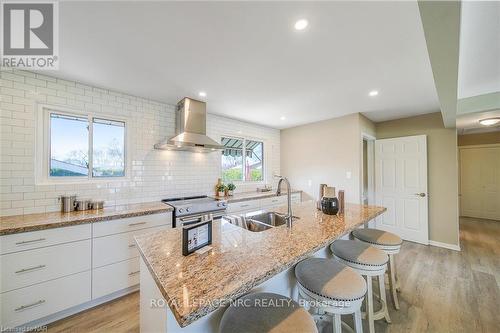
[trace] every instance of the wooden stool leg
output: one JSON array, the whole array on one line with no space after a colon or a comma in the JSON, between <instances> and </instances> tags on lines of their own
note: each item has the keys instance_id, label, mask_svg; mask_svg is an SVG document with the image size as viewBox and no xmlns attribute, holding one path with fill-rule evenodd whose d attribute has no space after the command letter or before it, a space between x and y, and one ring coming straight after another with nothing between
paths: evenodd
<instances>
[{"instance_id":1,"label":"wooden stool leg","mask_svg":"<svg viewBox=\"0 0 500 333\"><path fill-rule=\"evenodd\" d=\"M372 278L371 276L367 276L367 304L366 308L367 314L367 318L369 326L369 332L371 333L375 333L374 322L374 314L373 295L372 282Z\"/></svg>"},{"instance_id":2,"label":"wooden stool leg","mask_svg":"<svg viewBox=\"0 0 500 333\"><path fill-rule=\"evenodd\" d=\"M386 297L385 283L384 276L386 274L380 274L382 275L378 276L379 286L380 297L383 309L384 309L384 317L387 323L391 324L391 320L389 315L387 302Z\"/></svg>"},{"instance_id":3,"label":"wooden stool leg","mask_svg":"<svg viewBox=\"0 0 500 333\"><path fill-rule=\"evenodd\" d=\"M333 317L333 332L336 333L340 333L342 332L342 328L341 315L339 314L334 314Z\"/></svg>"},{"instance_id":4,"label":"wooden stool leg","mask_svg":"<svg viewBox=\"0 0 500 333\"><path fill-rule=\"evenodd\" d=\"M398 310L400 309L396 288L396 282L394 266L394 255L390 254L389 257L389 271L390 279L389 281L393 303L394 303L394 307Z\"/></svg>"},{"instance_id":5,"label":"wooden stool leg","mask_svg":"<svg viewBox=\"0 0 500 333\"><path fill-rule=\"evenodd\" d=\"M359 308L353 315L354 317L355 332L358 333L363 333L361 316L361 312Z\"/></svg>"}]
</instances>

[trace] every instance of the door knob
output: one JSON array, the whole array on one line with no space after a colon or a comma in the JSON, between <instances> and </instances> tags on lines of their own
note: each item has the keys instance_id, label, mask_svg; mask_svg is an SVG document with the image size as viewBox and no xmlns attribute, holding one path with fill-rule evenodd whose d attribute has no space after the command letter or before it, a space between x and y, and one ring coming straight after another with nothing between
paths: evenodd
<instances>
[{"instance_id":1,"label":"door knob","mask_svg":"<svg viewBox=\"0 0 500 333\"><path fill-rule=\"evenodd\" d=\"M422 192L423 193L415 193L416 196L425 197L426 195L426 194Z\"/></svg>"}]
</instances>

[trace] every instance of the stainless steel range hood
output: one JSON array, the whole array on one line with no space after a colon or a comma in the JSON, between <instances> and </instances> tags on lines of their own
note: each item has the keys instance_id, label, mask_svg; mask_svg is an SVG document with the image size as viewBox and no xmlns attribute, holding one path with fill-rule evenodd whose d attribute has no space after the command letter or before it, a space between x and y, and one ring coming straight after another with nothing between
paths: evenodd
<instances>
[{"instance_id":1,"label":"stainless steel range hood","mask_svg":"<svg viewBox=\"0 0 500 333\"><path fill-rule=\"evenodd\" d=\"M206 135L206 103L186 97L177 103L176 116L176 136L153 145L155 149L172 150L180 150L198 152L210 152L224 149L224 147L217 142Z\"/></svg>"}]
</instances>

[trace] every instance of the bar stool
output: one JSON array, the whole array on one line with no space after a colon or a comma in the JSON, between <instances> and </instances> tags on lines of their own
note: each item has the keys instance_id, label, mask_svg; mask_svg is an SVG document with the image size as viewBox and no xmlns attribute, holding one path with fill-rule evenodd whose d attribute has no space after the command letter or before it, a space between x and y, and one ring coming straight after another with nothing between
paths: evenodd
<instances>
[{"instance_id":1,"label":"bar stool","mask_svg":"<svg viewBox=\"0 0 500 333\"><path fill-rule=\"evenodd\" d=\"M366 284L363 278L352 269L343 264L333 260L321 258L308 258L297 264L295 268L295 273L298 283L299 298L307 301L311 304L310 308L317 311L316 319L321 316L320 313L327 313L333 316L333 333L340 333L342 324L341 315L353 314L356 333L362 333L361 309L361 305L367 290Z\"/></svg>"},{"instance_id":2,"label":"bar stool","mask_svg":"<svg viewBox=\"0 0 500 333\"><path fill-rule=\"evenodd\" d=\"M253 293L242 297L233 302L223 314L219 327L221 333L235 333L239 332L250 333L286 333L290 332L303 333L318 333L314 320L311 315L297 303L290 298L280 295L272 293Z\"/></svg>"},{"instance_id":3,"label":"bar stool","mask_svg":"<svg viewBox=\"0 0 500 333\"><path fill-rule=\"evenodd\" d=\"M383 251L389 255L389 263L388 268L389 282L393 304L396 310L399 310L400 308L397 292L400 292L399 282L398 280L396 264L394 256L400 252L402 241L400 237L392 233L380 230L367 228L368 229L356 229L351 233L354 238L358 240L371 245Z\"/></svg>"},{"instance_id":4,"label":"bar stool","mask_svg":"<svg viewBox=\"0 0 500 333\"><path fill-rule=\"evenodd\" d=\"M367 288L366 316L368 321L370 333L375 333L374 321L384 318L387 323L391 323L390 317L388 312L385 289L384 277L387 265L389 259L387 254L380 250L364 243L351 240L338 240L330 245L330 249L337 260L353 269L362 275L366 277ZM372 279L374 276L378 277L381 308L378 312L374 312Z\"/></svg>"}]
</instances>

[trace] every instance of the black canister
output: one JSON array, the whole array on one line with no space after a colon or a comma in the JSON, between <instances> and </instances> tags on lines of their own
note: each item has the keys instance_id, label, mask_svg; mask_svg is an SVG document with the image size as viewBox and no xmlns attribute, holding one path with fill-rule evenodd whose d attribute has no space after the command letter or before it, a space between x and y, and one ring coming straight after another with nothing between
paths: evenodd
<instances>
[{"instance_id":1,"label":"black canister","mask_svg":"<svg viewBox=\"0 0 500 333\"><path fill-rule=\"evenodd\" d=\"M321 201L321 208L322 212L328 215L334 215L338 213L339 209L339 202L336 196L332 198L330 197L323 197Z\"/></svg>"}]
</instances>

